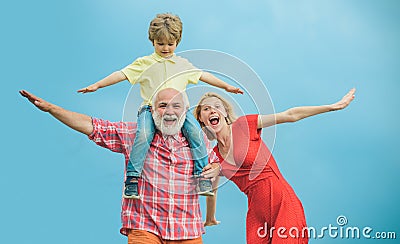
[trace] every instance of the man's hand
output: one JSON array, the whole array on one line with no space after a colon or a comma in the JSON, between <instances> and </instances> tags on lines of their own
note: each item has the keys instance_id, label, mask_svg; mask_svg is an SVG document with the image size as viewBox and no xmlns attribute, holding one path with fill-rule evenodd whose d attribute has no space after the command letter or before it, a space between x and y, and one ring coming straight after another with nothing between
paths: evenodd
<instances>
[{"instance_id":1,"label":"man's hand","mask_svg":"<svg viewBox=\"0 0 400 244\"><path fill-rule=\"evenodd\" d=\"M221 167L219 163L212 163L207 165L203 168L203 172L200 174L205 178L211 178L212 181L219 175Z\"/></svg>"},{"instance_id":2,"label":"man's hand","mask_svg":"<svg viewBox=\"0 0 400 244\"><path fill-rule=\"evenodd\" d=\"M30 93L25 90L20 90L19 92L22 96L26 98L39 109L45 112L49 112L53 106L52 104Z\"/></svg>"},{"instance_id":3,"label":"man's hand","mask_svg":"<svg viewBox=\"0 0 400 244\"><path fill-rule=\"evenodd\" d=\"M97 83L95 83L89 86L78 90L77 92L80 93L88 93L97 91L100 87L99 86Z\"/></svg>"},{"instance_id":4,"label":"man's hand","mask_svg":"<svg viewBox=\"0 0 400 244\"><path fill-rule=\"evenodd\" d=\"M237 94L240 93L238 94L243 94L243 92L240 88L229 85L224 89L228 92Z\"/></svg>"}]
</instances>

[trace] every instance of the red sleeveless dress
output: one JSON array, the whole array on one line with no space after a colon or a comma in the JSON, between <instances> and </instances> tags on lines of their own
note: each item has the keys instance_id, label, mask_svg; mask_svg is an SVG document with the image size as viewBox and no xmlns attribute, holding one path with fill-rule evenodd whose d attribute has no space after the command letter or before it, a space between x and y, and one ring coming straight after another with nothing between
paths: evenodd
<instances>
[{"instance_id":1,"label":"red sleeveless dress","mask_svg":"<svg viewBox=\"0 0 400 244\"><path fill-rule=\"evenodd\" d=\"M246 220L246 238L248 244L281 243L289 244L294 243L308 243L308 236L304 212L302 205L300 201L291 187L282 176L271 153L261 138L261 129L257 129L258 115L249 115L238 118L232 125L233 147L233 153L235 166L225 161L219 152L217 145L214 149L221 162L223 175L235 183L241 191L245 193L248 199L248 210Z\"/></svg>"}]
</instances>

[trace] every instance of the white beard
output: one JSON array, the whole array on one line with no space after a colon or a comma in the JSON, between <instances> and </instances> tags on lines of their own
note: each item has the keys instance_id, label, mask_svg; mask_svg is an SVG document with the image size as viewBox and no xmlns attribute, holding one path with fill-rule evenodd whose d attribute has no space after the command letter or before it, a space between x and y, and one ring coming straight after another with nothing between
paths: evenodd
<instances>
[{"instance_id":1,"label":"white beard","mask_svg":"<svg viewBox=\"0 0 400 244\"><path fill-rule=\"evenodd\" d=\"M186 113L183 113L181 117L179 118L175 115L168 115L160 116L158 112L154 111L152 114L155 125L155 127L159 130L160 130L163 135L175 135L179 133L186 119ZM170 119L177 119L177 123L174 125L166 125L162 122L165 118Z\"/></svg>"}]
</instances>

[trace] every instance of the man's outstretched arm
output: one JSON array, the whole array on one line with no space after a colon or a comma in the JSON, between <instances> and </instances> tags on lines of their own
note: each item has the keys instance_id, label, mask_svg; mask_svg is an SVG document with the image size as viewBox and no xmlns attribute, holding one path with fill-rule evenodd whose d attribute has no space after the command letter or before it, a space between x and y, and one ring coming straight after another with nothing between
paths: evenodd
<instances>
[{"instance_id":1,"label":"man's outstretched arm","mask_svg":"<svg viewBox=\"0 0 400 244\"><path fill-rule=\"evenodd\" d=\"M93 129L92 121L91 117L86 115L66 110L54 104L52 104L24 90L18 91L22 96L26 98L39 109L45 112L49 113L58 120L73 129L84 134L89 135L92 133Z\"/></svg>"}]
</instances>

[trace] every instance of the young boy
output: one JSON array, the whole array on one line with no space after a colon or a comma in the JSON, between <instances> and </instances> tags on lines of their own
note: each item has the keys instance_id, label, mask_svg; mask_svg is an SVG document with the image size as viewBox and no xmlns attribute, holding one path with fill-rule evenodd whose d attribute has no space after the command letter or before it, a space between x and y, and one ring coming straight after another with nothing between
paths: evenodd
<instances>
[{"instance_id":1,"label":"young boy","mask_svg":"<svg viewBox=\"0 0 400 244\"><path fill-rule=\"evenodd\" d=\"M168 14L159 14L152 20L148 31L149 39L152 43L154 47L154 53L137 59L131 64L119 71L115 71L110 75L99 81L85 88L78 90L78 92L83 93L94 92L100 88L115 84L127 79L133 85L139 82L141 90L141 95L143 102L138 112L137 127L137 132L130 156L130 159L126 169L126 176L124 194L125 198L139 199L138 188L137 183L143 168L143 164L155 132L154 122L151 113L152 99L155 93L160 90L166 88L173 88L179 91L185 91L187 84L196 84L200 80L214 86L224 89L229 92L243 94L242 90L228 84L209 73L197 69L187 60L174 54L174 52L181 39L182 33L182 23L179 17L175 15L167 13ZM194 169L194 177L200 177L203 168L208 162L207 150L204 141L200 126L194 117L192 113L187 113L182 131L189 143L195 166ZM198 194L205 195L213 195L211 181L200 178L199 183L199 190Z\"/></svg>"}]
</instances>

